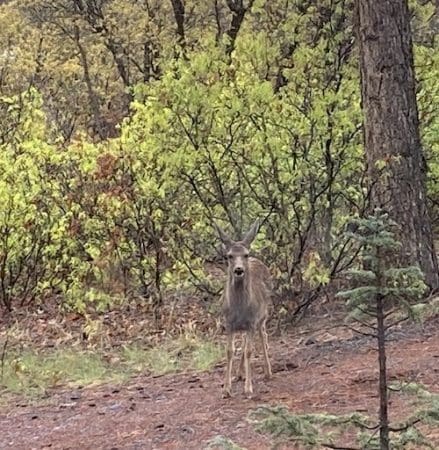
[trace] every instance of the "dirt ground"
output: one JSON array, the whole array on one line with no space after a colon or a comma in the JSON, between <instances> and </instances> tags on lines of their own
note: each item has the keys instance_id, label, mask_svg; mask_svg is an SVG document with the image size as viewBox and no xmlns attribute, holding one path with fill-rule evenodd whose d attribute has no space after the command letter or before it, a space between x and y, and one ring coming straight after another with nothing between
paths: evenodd
<instances>
[{"instance_id":1,"label":"dirt ground","mask_svg":"<svg viewBox=\"0 0 439 450\"><path fill-rule=\"evenodd\" d=\"M55 389L37 404L30 404L18 398L0 410L0 449L24 449L203 449L214 436L223 435L249 450L271 448L273 442L266 436L258 434L246 419L249 411L262 404L284 404L294 412L327 412L340 414L357 411L375 416L378 408L376 355L372 340L326 329L325 331L270 339L274 373L273 380L263 382L261 358L255 357L254 395L251 399L244 398L242 382L234 382L235 395L230 399L221 398L221 388L223 368L219 366L207 373L186 373L152 377L140 376L120 385L104 385L79 389ZM412 326L395 332L388 348L389 376L391 380L417 381L424 384L432 391L439 392L439 322L437 318L422 328ZM407 416L410 399L391 394L390 415L393 421ZM439 445L439 433L431 429L430 436ZM292 445L281 448L299 448Z\"/></svg>"}]
</instances>

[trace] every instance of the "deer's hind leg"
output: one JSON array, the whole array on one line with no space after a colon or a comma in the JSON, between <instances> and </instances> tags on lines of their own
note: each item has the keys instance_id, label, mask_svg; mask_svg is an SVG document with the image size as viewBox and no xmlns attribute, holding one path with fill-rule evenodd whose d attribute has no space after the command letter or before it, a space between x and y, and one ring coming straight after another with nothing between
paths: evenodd
<instances>
[{"instance_id":1,"label":"deer's hind leg","mask_svg":"<svg viewBox=\"0 0 439 450\"><path fill-rule=\"evenodd\" d=\"M272 376L272 371L270 362L269 358L268 345L268 336L267 334L265 321L263 321L259 329L259 334L261 339L263 352L264 362L264 371L265 379L269 380Z\"/></svg>"},{"instance_id":2,"label":"deer's hind leg","mask_svg":"<svg viewBox=\"0 0 439 450\"><path fill-rule=\"evenodd\" d=\"M235 334L231 333L227 335L227 341L226 354L227 360L226 364L225 379L223 391L223 398L231 397L232 373L232 367L234 352L234 335Z\"/></svg>"}]
</instances>

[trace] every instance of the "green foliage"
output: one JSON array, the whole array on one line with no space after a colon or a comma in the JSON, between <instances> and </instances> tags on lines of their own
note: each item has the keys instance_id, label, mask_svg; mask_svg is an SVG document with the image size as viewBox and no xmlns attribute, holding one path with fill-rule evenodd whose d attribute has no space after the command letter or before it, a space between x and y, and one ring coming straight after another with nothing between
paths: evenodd
<instances>
[{"instance_id":1,"label":"green foliage","mask_svg":"<svg viewBox=\"0 0 439 450\"><path fill-rule=\"evenodd\" d=\"M412 382L406 383L398 383L391 386L392 391L396 391L413 396L414 402L417 408L416 412L413 415L407 422L415 422L415 420L420 419L424 420L428 423L433 424L439 422L439 394L430 392L426 387L418 383Z\"/></svg>"},{"instance_id":2,"label":"green foliage","mask_svg":"<svg viewBox=\"0 0 439 450\"><path fill-rule=\"evenodd\" d=\"M224 352L222 346L193 334L183 334L177 338L166 340L159 346L149 347L142 347L137 344L127 345L118 350L113 350L109 353L101 350L85 351L78 349L72 350L63 348L51 351L39 352L30 349L19 352L12 350L6 353L0 380L0 391L7 393L19 393L31 396L42 394L46 389L60 385L68 384L73 385L84 385L97 384L108 381L120 381L131 375L147 372L157 375L182 371L204 371L209 370L221 360Z\"/></svg>"},{"instance_id":3,"label":"green foliage","mask_svg":"<svg viewBox=\"0 0 439 450\"><path fill-rule=\"evenodd\" d=\"M413 12L413 31L416 44L414 48L415 65L417 73L418 87L417 95L419 111L421 136L424 150L429 169L427 173L430 204L430 213L437 232L439 212L437 207L439 195L439 117L437 105L439 101L439 87L436 80L439 75L439 40L431 18L436 17L434 2L424 2L410 1Z\"/></svg>"},{"instance_id":4,"label":"green foliage","mask_svg":"<svg viewBox=\"0 0 439 450\"><path fill-rule=\"evenodd\" d=\"M411 304L412 300L421 298L426 289L422 273L418 267L390 267L387 262L389 254L400 246L395 234L396 224L389 219L387 214L377 209L374 215L361 218L353 219L350 226L356 230L347 234L360 245L362 263L368 268L348 270L348 274L356 286L351 289L339 292L338 296L347 299L347 306L352 309L354 316L369 315L376 315L376 300L378 296L389 303L389 307L397 301L412 317L416 315L416 308L412 309Z\"/></svg>"},{"instance_id":5,"label":"green foliage","mask_svg":"<svg viewBox=\"0 0 439 450\"><path fill-rule=\"evenodd\" d=\"M96 302L106 307L111 301L111 296L138 295L149 297L159 304L167 290L188 289L190 279L198 287L215 292L214 281L207 280L204 274L204 260L214 258L212 221L227 217L237 235L256 217L270 216L265 231L265 256L280 277L281 289L290 289L294 278L312 288L328 282L336 264L343 259L343 249L335 237L342 232L346 215L335 215L337 209L347 208L352 196L361 197L361 188L352 188L344 197L339 194L363 170L357 123L347 124L348 118L361 122L355 69L346 69L341 78L322 87L319 81L311 92L304 81L314 69L308 68L303 80L276 95L270 82L261 80L250 64L251 53L242 57L232 71L220 49L210 45L205 51L198 51L189 58L173 61L160 80L137 86L132 117L123 124L119 138L97 144L75 141L63 152L54 144L46 145L49 163L40 168L39 178L49 184L44 197L53 226L44 266L51 279L42 279L39 284L49 296L54 289L62 291L66 303L84 313L88 304ZM308 60L328 53L328 43L298 55L297 62L306 66ZM316 67L314 75L321 82L331 75L332 67ZM27 163L36 168L33 154L27 154ZM331 53L335 59L339 43L334 42ZM313 246L313 257L308 260L304 258ZM305 278L301 280L301 266L306 267ZM317 238L321 234L328 236L324 241Z\"/></svg>"},{"instance_id":6,"label":"green foliage","mask_svg":"<svg viewBox=\"0 0 439 450\"><path fill-rule=\"evenodd\" d=\"M418 267L395 267L390 265L392 253L401 246L396 237L397 224L389 219L388 215L380 210L376 210L374 214L366 217L353 220L350 226L351 230L350 235L359 245L364 269L349 270L350 276L356 284L354 288L338 293L340 297L347 299L347 306L353 311L350 317L354 319L358 325L368 330L366 332L356 331L377 338L379 361L380 426L380 434L379 438L362 433L359 438L363 448L379 449L389 445L389 431L400 431L392 441L392 448L405 448L409 443L432 448L430 444L418 428L414 426L421 418L413 419L409 418L405 425L389 428L387 386L386 359L386 331L397 323L408 318L420 318L422 311L418 304L413 305L413 301L422 297L426 290L422 273Z\"/></svg>"},{"instance_id":7,"label":"green foliage","mask_svg":"<svg viewBox=\"0 0 439 450\"><path fill-rule=\"evenodd\" d=\"M275 439L280 441L285 440L290 441L305 448L320 448L323 444L335 445L336 440L345 429L352 428L364 429L370 427L371 423L370 419L360 414L356 413L341 416L324 414L291 414L285 406L262 406L250 412L249 419L255 426L259 432L272 434ZM329 426L332 431L328 431ZM371 447L361 447L365 449Z\"/></svg>"},{"instance_id":8,"label":"green foliage","mask_svg":"<svg viewBox=\"0 0 439 450\"><path fill-rule=\"evenodd\" d=\"M352 45L352 1L294 2L255 2L243 21L231 55L225 51L232 14L225 3L216 17L215 2L186 2L185 45L180 52L171 2L116 0L94 3L96 9L80 9L73 1L11 1L0 7L0 64L2 68L0 110L0 260L2 283L1 302L9 308L20 303L56 295L64 305L84 313L90 308L104 310L127 297L143 297L157 307L169 293L190 292L193 288L217 295L220 284L215 276L206 275L206 262L216 259L213 220L239 235L257 216L266 220L254 248L265 257L277 281L276 289L290 299L292 291L314 290L326 285L351 263L352 254L342 234L349 216L362 214L367 203L362 146L360 97L356 55ZM434 201L437 187L435 160L438 115L436 105L437 40L432 29L431 2L412 2L415 35L419 106L424 141L430 165L429 189Z\"/></svg>"},{"instance_id":9,"label":"green foliage","mask_svg":"<svg viewBox=\"0 0 439 450\"><path fill-rule=\"evenodd\" d=\"M294 443L303 445L306 448L311 448L318 444L318 429L309 421L300 416L289 415L286 407L275 407L271 408L265 407L261 407L250 414L250 420L257 424L256 429L260 432L272 434L276 439L284 436L293 441Z\"/></svg>"},{"instance_id":10,"label":"green foliage","mask_svg":"<svg viewBox=\"0 0 439 450\"><path fill-rule=\"evenodd\" d=\"M0 196L1 200L0 215L0 255L1 301L6 307L11 308L12 302L18 298L21 302L40 293L40 283L45 275L46 268L45 261L47 255L60 227L60 215L53 214L53 205L46 196L55 189L50 179L45 176L50 167L54 165L59 158L45 140L45 117L41 110L41 97L32 88L26 94L11 98L1 98L7 105L8 122L3 124L6 128L10 127L11 136L0 147Z\"/></svg>"},{"instance_id":11,"label":"green foliage","mask_svg":"<svg viewBox=\"0 0 439 450\"><path fill-rule=\"evenodd\" d=\"M68 382L78 385L97 383L117 379L115 375L105 363L101 356L88 352L62 350L51 353L41 354L31 351L21 352L19 356L7 358L5 362L4 372L0 384L8 393L24 393L31 396L41 394L46 389Z\"/></svg>"},{"instance_id":12,"label":"green foliage","mask_svg":"<svg viewBox=\"0 0 439 450\"><path fill-rule=\"evenodd\" d=\"M199 344L194 350L192 354L192 360L191 367L193 367L197 370L201 370L203 371L212 369L217 363L223 359L224 352L222 347L210 341L206 341Z\"/></svg>"},{"instance_id":13,"label":"green foliage","mask_svg":"<svg viewBox=\"0 0 439 450\"><path fill-rule=\"evenodd\" d=\"M138 372L149 370L152 374L157 375L184 370L189 370L204 371L209 370L222 359L224 353L222 347L209 340L204 340L197 336L192 334L188 335L183 334L178 338L165 343L159 347L146 348L142 348L136 345L128 346L124 346L122 354L122 359L127 366L133 368Z\"/></svg>"},{"instance_id":14,"label":"green foliage","mask_svg":"<svg viewBox=\"0 0 439 450\"><path fill-rule=\"evenodd\" d=\"M209 440L208 444L205 448L205 450L209 449L226 450L245 450L245 448L241 447L236 444L230 439L226 437L221 435L218 435L213 438Z\"/></svg>"},{"instance_id":15,"label":"green foliage","mask_svg":"<svg viewBox=\"0 0 439 450\"><path fill-rule=\"evenodd\" d=\"M144 352L145 361L144 361L145 367L149 369L154 375L160 375L168 373L177 371L179 368L179 360L173 352L164 351L159 348L153 348L148 351ZM127 352L127 354L132 356L133 353ZM141 356L142 352L138 355Z\"/></svg>"},{"instance_id":16,"label":"green foliage","mask_svg":"<svg viewBox=\"0 0 439 450\"><path fill-rule=\"evenodd\" d=\"M341 415L319 414L291 414L285 406L261 406L249 413L249 421L254 424L257 431L269 434L274 437L277 442L291 442L304 448L341 447L339 440L345 431L357 431L356 439L361 449L366 450L379 450L380 446L377 436L372 430L377 428L369 417L356 413ZM423 387L412 383L407 383L394 388L394 390L415 394L419 407L417 412L405 422L400 424L395 424L392 428L400 431L392 433L391 446L395 449L416 448L434 449L434 445L417 426L420 419L426 419L429 424L436 425L439 419L438 410L438 396L430 392Z\"/></svg>"},{"instance_id":17,"label":"green foliage","mask_svg":"<svg viewBox=\"0 0 439 450\"><path fill-rule=\"evenodd\" d=\"M232 70L219 50L214 47L205 52L197 52L188 59L174 62L172 72L165 73L161 80L136 89L135 113L122 133L135 149L147 148L148 154L159 165L160 181L166 204L174 200L177 186L184 209L178 211L186 223L197 224L197 234L186 234L184 247L175 246L179 260L188 262L193 270L193 261L206 256L207 242L212 241L211 222L226 217L237 236L255 216L270 216L265 231L264 252L278 274L293 274L281 281L289 288L293 277L301 278L300 267L307 267L305 282L312 286L326 282L342 247L335 237L341 233L346 216L333 214L337 209L346 207L352 196L358 200L362 197L361 188L351 188L344 197L340 194L346 184L353 186L352 177L359 177L363 169L358 126L349 120L354 118L360 123L357 77L353 68L346 68L338 82L321 85L330 75L331 66L308 68L302 79L300 68L289 86L276 96L272 84L260 78L252 52L242 54L241 58L234 60ZM307 67L308 62L328 54L328 46L320 45L311 52L297 53L296 65ZM312 247L316 248L316 257L310 262L304 260L305 255ZM316 77L316 84L311 91L305 82L310 75ZM337 43L328 44L332 57L336 58ZM173 195L172 199L166 198L167 186ZM318 235L325 235L329 239L319 240ZM252 48L260 41L252 39ZM169 216L169 211L164 211L163 217Z\"/></svg>"},{"instance_id":18,"label":"green foliage","mask_svg":"<svg viewBox=\"0 0 439 450\"><path fill-rule=\"evenodd\" d=\"M425 434L425 430L418 426L423 423L436 428L439 423L439 394L430 392L425 386L412 382L406 383L398 383L391 386L390 389L410 396L416 411L403 423L397 424L392 428L402 430L395 434L392 443L395 449L404 449L411 444L416 446L416 448L423 448L434 449L436 447Z\"/></svg>"}]
</instances>

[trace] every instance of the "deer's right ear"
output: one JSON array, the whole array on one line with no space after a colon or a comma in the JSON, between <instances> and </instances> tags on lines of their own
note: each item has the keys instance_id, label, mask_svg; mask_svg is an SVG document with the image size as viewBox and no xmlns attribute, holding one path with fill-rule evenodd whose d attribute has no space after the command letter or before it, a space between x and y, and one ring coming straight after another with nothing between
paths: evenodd
<instances>
[{"instance_id":1,"label":"deer's right ear","mask_svg":"<svg viewBox=\"0 0 439 450\"><path fill-rule=\"evenodd\" d=\"M223 244L223 252L226 253L229 248L233 245L233 240L229 238L221 228L219 228L215 223L214 226Z\"/></svg>"},{"instance_id":2,"label":"deer's right ear","mask_svg":"<svg viewBox=\"0 0 439 450\"><path fill-rule=\"evenodd\" d=\"M243 239L243 243L248 247L249 247L255 238L259 230L260 224L258 218L253 224L252 226Z\"/></svg>"}]
</instances>

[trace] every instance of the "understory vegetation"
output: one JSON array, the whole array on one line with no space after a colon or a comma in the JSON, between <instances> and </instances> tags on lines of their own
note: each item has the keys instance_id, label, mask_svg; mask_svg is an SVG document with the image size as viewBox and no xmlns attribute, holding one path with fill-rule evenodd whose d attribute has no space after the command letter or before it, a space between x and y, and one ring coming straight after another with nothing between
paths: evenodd
<instances>
[{"instance_id":1,"label":"understory vegetation","mask_svg":"<svg viewBox=\"0 0 439 450\"><path fill-rule=\"evenodd\" d=\"M354 448L342 446L343 439L350 435L355 435L358 448L365 450L381 449L378 437L379 425L371 418L362 414L354 413L342 415L320 414L295 414L290 412L284 406L264 406L250 412L249 419L261 433L271 434L279 442L292 442L302 446L299 448ZM403 383L392 387L393 395L402 395L410 398L411 408L414 412L401 423L396 424L390 429L391 437L391 449L434 449L435 445L424 434L419 424L421 422L429 424L435 427L439 422L439 396L428 391L424 386L414 383Z\"/></svg>"},{"instance_id":2,"label":"understory vegetation","mask_svg":"<svg viewBox=\"0 0 439 450\"><path fill-rule=\"evenodd\" d=\"M238 235L257 217L264 223L255 248L269 265L276 281L277 310L294 315L330 287L355 260L357 248L343 233L350 217L361 216L369 204L362 141L359 79L350 0L325 2L301 1L277 8L262 1L252 2L235 42L226 30L231 11L221 5L217 22L202 23L200 16L186 6L189 23L184 45L158 18L173 13L167 6L153 3L145 11L138 2L122 1L91 2L93 9L78 9L79 2L8 2L0 7L2 76L0 82L0 303L8 309L55 299L61 306L83 313L89 310L104 311L129 299L144 299L160 316L160 307L171 295L183 298L193 292L208 298L219 294L218 243L211 227L214 221ZM434 3L412 2L419 105L424 147L429 166L429 189L434 221L437 197L438 55L434 29ZM148 70L140 62L141 42L150 42L154 59ZM133 34L125 34L120 20L129 24Z\"/></svg>"},{"instance_id":3,"label":"understory vegetation","mask_svg":"<svg viewBox=\"0 0 439 450\"><path fill-rule=\"evenodd\" d=\"M42 398L47 391L55 387L64 386L74 387L101 384L105 382L120 382L136 375L145 374L156 376L183 371L205 371L214 367L222 358L222 346L209 339L202 338L192 333L185 333L174 339L165 339L157 346L141 346L137 344L128 344L116 349L107 350L102 348L85 349L80 346L56 349L38 349L34 348L20 349L15 348L2 355L0 371L0 394L19 394L31 398ZM3 398L7 401L7 395Z\"/></svg>"}]
</instances>

